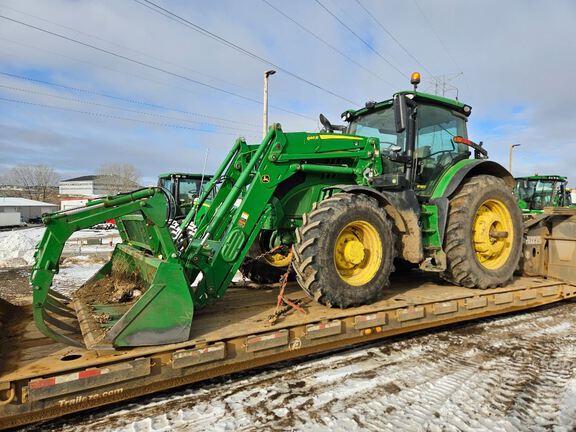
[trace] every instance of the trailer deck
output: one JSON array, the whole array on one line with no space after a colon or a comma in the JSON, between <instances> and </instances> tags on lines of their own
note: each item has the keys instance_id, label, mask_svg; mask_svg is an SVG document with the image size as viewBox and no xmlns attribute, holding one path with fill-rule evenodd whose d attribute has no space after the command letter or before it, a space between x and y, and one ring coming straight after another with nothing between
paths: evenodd
<instances>
[{"instance_id":1,"label":"trailer deck","mask_svg":"<svg viewBox=\"0 0 576 432\"><path fill-rule=\"evenodd\" d=\"M4 305L0 310L0 320L9 323L0 348L0 428L9 428L124 400L263 365L422 329L525 309L576 297L576 286L555 280L538 277L521 277L505 287L483 290L477 290L441 284L431 275L411 272L411 274L394 276L391 288L386 291L382 299L374 304L352 309L331 309L312 301L295 285L288 285L286 295L303 306L306 314L291 309L273 324L269 321L275 310L278 288L258 289L235 287L230 289L223 300L195 313L192 339L183 343L115 351L84 350L55 343L37 330L31 316L31 306Z\"/></svg>"}]
</instances>

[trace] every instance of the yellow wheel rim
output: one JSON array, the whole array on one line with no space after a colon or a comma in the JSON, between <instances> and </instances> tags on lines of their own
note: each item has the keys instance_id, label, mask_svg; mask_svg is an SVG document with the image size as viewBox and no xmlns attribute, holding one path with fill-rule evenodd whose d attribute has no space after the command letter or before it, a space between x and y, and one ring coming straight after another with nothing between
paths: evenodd
<instances>
[{"instance_id":1,"label":"yellow wheel rim","mask_svg":"<svg viewBox=\"0 0 576 432\"><path fill-rule=\"evenodd\" d=\"M291 264L292 258L292 251L291 248L288 254L283 254L279 252L263 256L268 264L275 267L285 267Z\"/></svg>"},{"instance_id":2,"label":"yellow wheel rim","mask_svg":"<svg viewBox=\"0 0 576 432\"><path fill-rule=\"evenodd\" d=\"M361 286L373 279L381 266L383 249L379 233L373 225L365 221L356 221L350 223L343 228L337 237L334 250L334 261L338 275L346 283L353 286Z\"/></svg>"},{"instance_id":3,"label":"yellow wheel rim","mask_svg":"<svg viewBox=\"0 0 576 432\"><path fill-rule=\"evenodd\" d=\"M489 199L483 203L477 210L473 223L473 238L475 253L477 259L481 265L490 270L496 270L502 267L507 261L512 251L512 247L514 238L514 230L513 221L509 210L502 202L496 199Z\"/></svg>"}]
</instances>

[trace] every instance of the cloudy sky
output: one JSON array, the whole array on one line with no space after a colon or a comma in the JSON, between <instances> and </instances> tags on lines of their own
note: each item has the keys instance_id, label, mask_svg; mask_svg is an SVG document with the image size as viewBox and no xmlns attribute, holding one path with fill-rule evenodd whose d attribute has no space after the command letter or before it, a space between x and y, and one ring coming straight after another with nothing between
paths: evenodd
<instances>
[{"instance_id":1,"label":"cloudy sky","mask_svg":"<svg viewBox=\"0 0 576 432\"><path fill-rule=\"evenodd\" d=\"M514 159L514 174L550 173L567 175L576 186L576 111L574 83L576 75L576 3L572 0L538 1L534 0L486 1L438 0L212 0L153 0L0 0L0 174L18 164L46 164L54 167L64 178L95 173L101 164L126 161L137 166L148 183L161 171L200 171L208 151L208 170L213 170L238 135L255 143L261 135L262 75L267 68L279 70L270 80L270 120L281 123L285 131L318 130L318 113L323 112L336 123L342 110L361 107L367 100L386 100L396 91L409 87L409 72L420 70L424 79L421 90L441 93L444 80L448 96L454 96L457 87L460 100L474 107L468 127L472 140L484 142L492 159L507 165L509 143L519 143Z\"/></svg>"}]
</instances>

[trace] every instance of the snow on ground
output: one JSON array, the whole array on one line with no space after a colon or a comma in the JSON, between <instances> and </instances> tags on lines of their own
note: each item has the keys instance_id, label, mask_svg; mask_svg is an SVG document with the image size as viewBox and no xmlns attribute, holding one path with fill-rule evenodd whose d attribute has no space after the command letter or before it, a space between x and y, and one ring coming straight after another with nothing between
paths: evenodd
<instances>
[{"instance_id":1,"label":"snow on ground","mask_svg":"<svg viewBox=\"0 0 576 432\"><path fill-rule=\"evenodd\" d=\"M4 268L25 267L33 264L33 259L36 246L41 239L44 233L44 227L0 232L0 268ZM119 242L118 230L81 230L73 234L67 243L64 252L69 254L72 253L95 253L108 252L112 250L113 244ZM100 245L85 245L81 242L91 238L105 238L106 240L112 241L112 245L107 241Z\"/></svg>"},{"instance_id":2,"label":"snow on ground","mask_svg":"<svg viewBox=\"0 0 576 432\"><path fill-rule=\"evenodd\" d=\"M98 260L92 260L87 256L80 256L81 259L75 264L70 266L63 265L60 269L59 273L54 277L52 288L57 291L67 296L69 296L98 271L102 266L106 259ZM84 260L81 258L87 258Z\"/></svg>"},{"instance_id":3,"label":"snow on ground","mask_svg":"<svg viewBox=\"0 0 576 432\"><path fill-rule=\"evenodd\" d=\"M292 430L332 432L362 430L387 431L549 431L568 432L576 430L576 302L568 302L534 311L452 326L439 330L397 337L377 343L293 362L286 362L189 386L185 389L154 395L88 414L81 414L43 425L46 430L65 432L74 431L181 431Z\"/></svg>"}]
</instances>

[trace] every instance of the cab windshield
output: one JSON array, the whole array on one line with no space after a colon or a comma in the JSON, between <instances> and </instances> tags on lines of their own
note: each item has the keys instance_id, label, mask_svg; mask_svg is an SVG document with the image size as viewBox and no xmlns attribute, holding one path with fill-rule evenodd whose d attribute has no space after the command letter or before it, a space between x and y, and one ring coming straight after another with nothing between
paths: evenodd
<instances>
[{"instance_id":1,"label":"cab windshield","mask_svg":"<svg viewBox=\"0 0 576 432\"><path fill-rule=\"evenodd\" d=\"M554 205L554 198L560 195L560 186L556 181L536 180L529 180L523 179L516 182L515 193L519 200L522 200L526 203L527 209L536 210L543 210L544 207Z\"/></svg>"},{"instance_id":2,"label":"cab windshield","mask_svg":"<svg viewBox=\"0 0 576 432\"><path fill-rule=\"evenodd\" d=\"M405 132L398 134L395 126L394 111L391 104L389 107L372 112L357 118L352 121L349 126L348 133L361 136L379 138L381 150L388 151L393 147L398 146L403 150L405 145Z\"/></svg>"},{"instance_id":3,"label":"cab windshield","mask_svg":"<svg viewBox=\"0 0 576 432\"><path fill-rule=\"evenodd\" d=\"M179 185L178 198L180 202L187 201L191 201L195 198L199 197L200 193L201 185L201 180L199 179L179 178Z\"/></svg>"}]
</instances>

